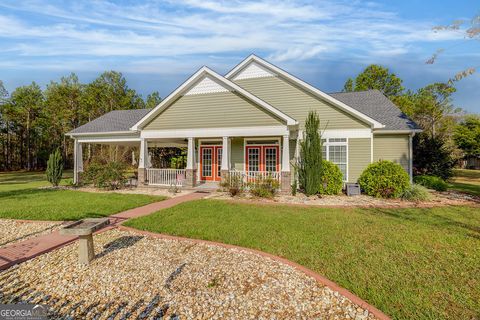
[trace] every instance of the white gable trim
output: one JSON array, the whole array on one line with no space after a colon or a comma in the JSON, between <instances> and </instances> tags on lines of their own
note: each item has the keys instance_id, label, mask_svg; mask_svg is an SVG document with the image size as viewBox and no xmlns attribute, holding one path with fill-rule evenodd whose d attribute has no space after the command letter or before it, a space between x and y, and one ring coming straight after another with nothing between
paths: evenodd
<instances>
[{"instance_id":1,"label":"white gable trim","mask_svg":"<svg viewBox=\"0 0 480 320\"><path fill-rule=\"evenodd\" d=\"M207 76L201 80L191 88L183 95L187 96L190 95L205 94L212 93L229 92L230 90L215 81L214 81L211 77Z\"/></svg>"},{"instance_id":2,"label":"white gable trim","mask_svg":"<svg viewBox=\"0 0 480 320\"><path fill-rule=\"evenodd\" d=\"M278 75L300 86L318 97L331 103L350 114L372 125L372 128L384 128L385 126L379 122L373 119L351 107L327 94L309 84L268 62L252 54L226 74L226 79L235 79L235 77L241 73L241 71L251 63L256 63Z\"/></svg>"},{"instance_id":3,"label":"white gable trim","mask_svg":"<svg viewBox=\"0 0 480 320\"><path fill-rule=\"evenodd\" d=\"M169 105L179 97L184 94L201 79L207 76L213 80L231 91L235 91L244 97L253 102L267 111L285 121L289 126L298 125L297 121L264 101L255 96L231 81L227 79L205 66L201 68L168 96L159 104L133 126L130 130L141 130L143 126L164 110L169 107Z\"/></svg>"},{"instance_id":4,"label":"white gable trim","mask_svg":"<svg viewBox=\"0 0 480 320\"><path fill-rule=\"evenodd\" d=\"M234 81L237 80L265 77L271 77L276 75L276 74L263 67L259 64L255 62L251 62L253 63L248 64L245 68L238 73L237 73L233 79Z\"/></svg>"}]
</instances>

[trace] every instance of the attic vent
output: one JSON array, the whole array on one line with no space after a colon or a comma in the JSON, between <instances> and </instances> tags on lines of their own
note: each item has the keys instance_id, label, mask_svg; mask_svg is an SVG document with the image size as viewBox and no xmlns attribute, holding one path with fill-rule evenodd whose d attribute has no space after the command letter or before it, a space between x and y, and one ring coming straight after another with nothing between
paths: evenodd
<instances>
[{"instance_id":1,"label":"attic vent","mask_svg":"<svg viewBox=\"0 0 480 320\"><path fill-rule=\"evenodd\" d=\"M235 76L233 80L239 80L252 78L269 77L275 76L275 74L265 68L254 62L252 62L243 70L238 74Z\"/></svg>"},{"instance_id":2,"label":"attic vent","mask_svg":"<svg viewBox=\"0 0 480 320\"><path fill-rule=\"evenodd\" d=\"M206 94L211 93L228 92L229 90L218 83L212 79L208 77L205 77L204 79L199 82L188 91L188 92L184 94L186 95Z\"/></svg>"}]
</instances>

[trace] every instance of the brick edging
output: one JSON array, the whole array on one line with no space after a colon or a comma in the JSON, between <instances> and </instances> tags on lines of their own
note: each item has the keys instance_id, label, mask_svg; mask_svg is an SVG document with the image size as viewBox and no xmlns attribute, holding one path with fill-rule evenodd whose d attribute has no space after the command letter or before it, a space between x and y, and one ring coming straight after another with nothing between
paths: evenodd
<instances>
[{"instance_id":1,"label":"brick edging","mask_svg":"<svg viewBox=\"0 0 480 320\"><path fill-rule=\"evenodd\" d=\"M317 273L312 270L290 260L269 253L254 249L228 244L213 241L189 238L169 235L140 230L122 225L119 225L117 229L134 232L158 238L173 240L189 241L196 243L200 243L218 246L229 249L236 249L260 255L293 267L299 271L313 278L320 283L339 293L362 308L367 310L379 320L390 320L391 318L375 307L334 282Z\"/></svg>"}]
</instances>

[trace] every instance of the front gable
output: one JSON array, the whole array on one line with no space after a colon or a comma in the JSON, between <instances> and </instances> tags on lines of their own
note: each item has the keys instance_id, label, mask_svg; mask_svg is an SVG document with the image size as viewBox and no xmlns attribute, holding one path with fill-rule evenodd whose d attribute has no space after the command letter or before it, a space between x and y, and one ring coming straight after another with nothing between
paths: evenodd
<instances>
[{"instance_id":1,"label":"front gable","mask_svg":"<svg viewBox=\"0 0 480 320\"><path fill-rule=\"evenodd\" d=\"M284 120L266 111L255 103L247 99L236 91L228 87L209 75L205 75L196 81L175 100L147 123L142 130L161 130L203 128L241 127L264 126L275 126L287 124Z\"/></svg>"},{"instance_id":2,"label":"front gable","mask_svg":"<svg viewBox=\"0 0 480 320\"><path fill-rule=\"evenodd\" d=\"M297 120L302 128L309 111L313 110L318 112L323 125L328 124L328 128L333 129L358 128L383 128L384 125L375 120L316 88L281 69L254 55L251 55L229 72L226 77L273 106Z\"/></svg>"},{"instance_id":3,"label":"front gable","mask_svg":"<svg viewBox=\"0 0 480 320\"><path fill-rule=\"evenodd\" d=\"M304 128L304 123L308 115L309 111L318 111L322 129L346 129L369 128L369 124L349 114L335 106L316 97L309 93L277 76L266 76L264 77L258 77L246 78L242 77L238 80L234 80L234 82L265 101L294 118L299 122L301 128Z\"/></svg>"}]
</instances>

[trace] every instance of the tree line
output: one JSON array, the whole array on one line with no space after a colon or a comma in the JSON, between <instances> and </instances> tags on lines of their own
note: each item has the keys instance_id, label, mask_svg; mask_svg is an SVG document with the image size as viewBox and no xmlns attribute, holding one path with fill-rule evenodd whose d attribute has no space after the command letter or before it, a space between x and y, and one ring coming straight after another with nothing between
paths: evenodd
<instances>
[{"instance_id":1,"label":"tree line","mask_svg":"<svg viewBox=\"0 0 480 320\"><path fill-rule=\"evenodd\" d=\"M74 73L62 78L58 82L52 81L43 90L37 83L19 87L9 94L0 79L0 170L32 170L45 168L49 154L59 147L67 168L72 166L73 141L64 135L69 131L112 110L125 109L152 108L161 101L159 93L155 91L144 98L134 90L128 87L125 77L119 72L109 71L103 73L90 83L82 84ZM480 118L476 115L466 115L461 109L454 106L450 97L456 90L452 82L430 84L415 91L403 87L403 80L383 66L371 65L355 77L348 79L345 83L343 91L359 91L377 88L425 131L414 138L414 165L418 174L433 174L447 179L451 174L451 169L457 160L465 156L480 156Z\"/></svg>"},{"instance_id":2,"label":"tree line","mask_svg":"<svg viewBox=\"0 0 480 320\"><path fill-rule=\"evenodd\" d=\"M414 168L417 174L431 174L447 179L452 175L452 169L459 159L470 156L480 156L480 117L475 114L467 114L460 108L454 106L451 96L456 90L454 81L441 82L430 84L417 90L403 88L403 80L383 66L372 64L367 67L354 78L350 78L345 82L343 92L360 91L374 89L380 90L386 96L423 129L423 132L414 136Z\"/></svg>"},{"instance_id":3,"label":"tree line","mask_svg":"<svg viewBox=\"0 0 480 320\"><path fill-rule=\"evenodd\" d=\"M151 108L157 105L161 100L159 93L155 91L148 95L145 99L133 89L129 88L126 80L122 73L113 71L108 71L103 73L90 83L85 84L80 82L77 76L73 73L60 79L60 81L51 81L44 90L34 82L29 85L17 87L14 91L9 94L0 79L0 170L33 170L45 168L49 154L58 148L66 162L66 167L72 167L73 141L64 134L112 110L123 109Z\"/></svg>"}]
</instances>

